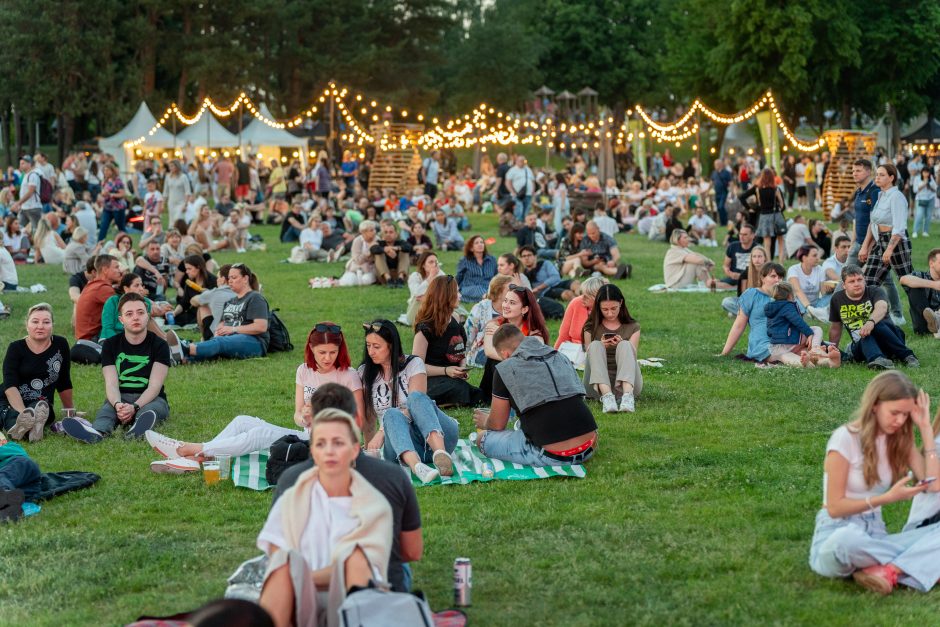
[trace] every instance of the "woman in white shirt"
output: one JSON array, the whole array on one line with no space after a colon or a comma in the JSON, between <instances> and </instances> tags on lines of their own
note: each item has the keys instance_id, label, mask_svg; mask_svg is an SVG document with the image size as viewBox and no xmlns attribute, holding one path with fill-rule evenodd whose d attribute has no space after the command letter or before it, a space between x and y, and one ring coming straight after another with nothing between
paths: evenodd
<instances>
[{"instance_id":1,"label":"woman in white shirt","mask_svg":"<svg viewBox=\"0 0 940 627\"><path fill-rule=\"evenodd\" d=\"M363 220L358 227L359 234L355 237L351 245L350 258L345 267L344 273L339 280L339 286L366 286L374 284L376 279L375 272L374 258L371 252L371 247L376 241L378 224L371 220Z\"/></svg>"},{"instance_id":2,"label":"woman in white shirt","mask_svg":"<svg viewBox=\"0 0 940 627\"><path fill-rule=\"evenodd\" d=\"M64 258L66 245L57 232L51 227L47 218L43 217L39 222L34 235L33 242L35 250L38 253L37 260L41 257L42 262L52 265L62 265Z\"/></svg>"},{"instance_id":3,"label":"woman in white shirt","mask_svg":"<svg viewBox=\"0 0 940 627\"><path fill-rule=\"evenodd\" d=\"M359 450L359 431L350 415L338 409L329 408L320 411L313 419L310 448L315 466L300 475L295 485L274 504L258 537L256 546L270 556L259 603L270 615L275 625L295 625L305 627L338 624L339 606L354 587L367 587L372 579L385 580L390 555L393 529L391 508L387 500L361 475L353 469Z\"/></svg>"},{"instance_id":4,"label":"woman in white shirt","mask_svg":"<svg viewBox=\"0 0 940 627\"><path fill-rule=\"evenodd\" d=\"M920 233L924 237L929 237L929 229L933 211L937 203L937 184L933 176L932 168L925 168L912 180L913 191L915 195L915 213L913 238L917 238Z\"/></svg>"},{"instance_id":5,"label":"woman in white shirt","mask_svg":"<svg viewBox=\"0 0 940 627\"><path fill-rule=\"evenodd\" d=\"M907 234L908 204L907 199L897 186L899 179L897 170L893 164L879 165L876 171L875 183L881 190L870 215L870 226L858 255L859 262L864 264L863 269L867 284L871 286L882 286L892 267L899 278L912 273L911 246Z\"/></svg>"},{"instance_id":6,"label":"woman in white shirt","mask_svg":"<svg viewBox=\"0 0 940 627\"><path fill-rule=\"evenodd\" d=\"M426 251L419 256L417 262L417 270L411 273L408 279L409 297L406 312L401 319L409 326L413 326L415 316L420 308L423 299L432 281L437 277L445 274L441 268L436 254L432 251Z\"/></svg>"},{"instance_id":7,"label":"woman in white shirt","mask_svg":"<svg viewBox=\"0 0 940 627\"><path fill-rule=\"evenodd\" d=\"M940 477L940 470L930 417L929 396L900 372L888 371L877 376L866 386L855 420L838 428L828 441L824 468L823 507L817 514L809 561L812 571L826 577L853 577L858 584L879 594L890 594L897 582L924 592L930 591L940 575L940 525L933 525L888 535L880 510L883 505L908 500L923 491L940 491L940 481L911 485L911 481ZM915 425L926 447L922 451L916 444L914 434Z\"/></svg>"},{"instance_id":8,"label":"woman in white shirt","mask_svg":"<svg viewBox=\"0 0 940 627\"><path fill-rule=\"evenodd\" d=\"M790 267L787 272L787 281L794 287L794 294L799 302L815 317L824 322L829 320L828 306L835 286L826 283L826 277L824 269L819 265L819 249L815 246L806 245L798 249L796 253L799 264Z\"/></svg>"}]
</instances>

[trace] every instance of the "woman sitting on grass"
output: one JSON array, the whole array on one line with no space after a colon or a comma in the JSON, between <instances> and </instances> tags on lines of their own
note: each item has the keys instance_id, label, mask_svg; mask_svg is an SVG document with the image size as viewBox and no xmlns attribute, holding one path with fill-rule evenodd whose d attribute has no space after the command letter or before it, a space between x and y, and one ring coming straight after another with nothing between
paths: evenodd
<instances>
[{"instance_id":1,"label":"woman sitting on grass","mask_svg":"<svg viewBox=\"0 0 940 627\"><path fill-rule=\"evenodd\" d=\"M858 584L871 591L886 595L899 583L923 592L931 590L940 575L940 525L932 525L888 535L882 516L881 506L909 499L925 491L940 492L940 467L930 417L930 397L901 372L889 371L878 375L867 386L853 421L838 428L828 440L824 469L823 507L817 514L809 561L812 570L823 577L853 577ZM914 426L925 444L923 450L915 443ZM935 479L928 483L919 483L926 478Z\"/></svg>"},{"instance_id":2,"label":"woman sitting on grass","mask_svg":"<svg viewBox=\"0 0 940 627\"><path fill-rule=\"evenodd\" d=\"M531 284L528 278L524 273L520 272L521 268L521 262L516 256L510 253L501 254L497 259L497 274L509 277L512 283L526 287L531 289Z\"/></svg>"},{"instance_id":3,"label":"woman sitting on grass","mask_svg":"<svg viewBox=\"0 0 940 627\"><path fill-rule=\"evenodd\" d=\"M767 330L767 322L765 307L772 299L771 293L774 286L783 279L785 272L783 266L771 262L765 264L761 270L760 287L751 287L740 296L738 312L721 353L722 356L728 355L734 348L746 328L750 325L746 358L751 361L764 362L770 357L770 342Z\"/></svg>"},{"instance_id":4,"label":"woman sitting on grass","mask_svg":"<svg viewBox=\"0 0 940 627\"><path fill-rule=\"evenodd\" d=\"M118 232L115 237L113 244L107 253L116 258L120 265L122 272L126 273L132 272L136 265L136 258L133 251L133 243L130 235L123 232Z\"/></svg>"},{"instance_id":5,"label":"woman sitting on grass","mask_svg":"<svg viewBox=\"0 0 940 627\"><path fill-rule=\"evenodd\" d=\"M564 342L570 342L582 347L582 333L584 326L595 304L595 297L600 289L609 282L605 277L590 277L583 282L580 287L580 295L572 299L567 306L554 347L558 350Z\"/></svg>"},{"instance_id":6,"label":"woman sitting on grass","mask_svg":"<svg viewBox=\"0 0 940 627\"><path fill-rule=\"evenodd\" d=\"M594 299L592 310L583 328L583 345L587 347L584 380L586 395L590 398L600 399L605 413L635 412L635 397L641 393L643 382L637 358L640 335L640 325L629 313L622 292L614 285L607 284L602 286ZM619 389L621 396L619 406L615 395Z\"/></svg>"},{"instance_id":7,"label":"woman sitting on grass","mask_svg":"<svg viewBox=\"0 0 940 627\"><path fill-rule=\"evenodd\" d=\"M460 294L455 280L451 275L437 277L432 281L416 317L412 354L425 361L427 376L427 395L439 405L471 406L479 403L482 398L479 389L467 383L469 372L466 362L467 337L456 311L460 304Z\"/></svg>"},{"instance_id":8,"label":"woman sitting on grass","mask_svg":"<svg viewBox=\"0 0 940 627\"><path fill-rule=\"evenodd\" d=\"M403 354L400 337L393 323L387 320L377 320L363 325L366 332L363 361L358 371L363 383L364 396L369 397L365 403L367 448L372 449L384 448L384 459L398 461L408 466L423 483L429 483L439 476L452 476L454 468L453 460L449 453L455 449L459 435L458 422L443 413L427 395L427 377L425 363L420 357Z\"/></svg>"},{"instance_id":9,"label":"woman sitting on grass","mask_svg":"<svg viewBox=\"0 0 940 627\"><path fill-rule=\"evenodd\" d=\"M146 432L146 439L156 452L167 459L152 462L151 471L177 474L199 470L199 460L222 454L236 456L267 448L277 440L287 435L293 435L308 441L311 418L310 398L317 389L327 383L337 383L351 390L356 399L358 411L357 422L362 424L363 406L362 384L356 371L350 368L350 359L344 336L340 327L330 322L319 322L309 332L304 353L304 362L298 366L295 379L295 400L294 423L301 429L292 429L272 424L254 416L238 415L213 439L204 443L191 443L173 439L153 431Z\"/></svg>"},{"instance_id":10,"label":"woman sitting on grass","mask_svg":"<svg viewBox=\"0 0 940 627\"><path fill-rule=\"evenodd\" d=\"M418 256L416 270L410 274L407 283L410 292L406 312L401 320L409 326L413 326L415 317L429 288L431 281L445 273L440 269L439 259L434 251L425 251Z\"/></svg>"},{"instance_id":11,"label":"woman sitting on grass","mask_svg":"<svg viewBox=\"0 0 940 627\"><path fill-rule=\"evenodd\" d=\"M369 585L376 572L382 581L386 578L393 534L392 511L387 499L352 467L359 452L359 430L351 416L341 410L329 408L321 411L312 419L310 448L315 466L300 475L295 485L276 501L257 539L257 546L268 555L269 560L259 601L278 627L325 625L337 625L339 609L347 595Z\"/></svg>"},{"instance_id":12,"label":"woman sitting on grass","mask_svg":"<svg viewBox=\"0 0 940 627\"><path fill-rule=\"evenodd\" d=\"M737 287L739 295L726 297L722 301L722 307L732 319L738 314L740 297L747 288L752 287L756 287L760 285L760 271L763 266L769 259L767 252L761 245L755 245L751 248L748 265L747 272L742 274Z\"/></svg>"},{"instance_id":13,"label":"woman sitting on grass","mask_svg":"<svg viewBox=\"0 0 940 627\"><path fill-rule=\"evenodd\" d=\"M214 289L217 285L216 278L208 271L204 258L199 255L188 255L183 261L185 275L177 299L178 304L174 312L177 326L184 326L197 323L197 314L198 306L194 306L191 301L193 297L209 289Z\"/></svg>"}]
</instances>

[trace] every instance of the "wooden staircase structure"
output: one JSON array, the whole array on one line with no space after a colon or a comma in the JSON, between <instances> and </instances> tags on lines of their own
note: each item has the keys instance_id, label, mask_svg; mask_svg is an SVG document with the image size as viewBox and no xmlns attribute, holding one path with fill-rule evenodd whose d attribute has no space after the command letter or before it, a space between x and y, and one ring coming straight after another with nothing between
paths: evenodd
<instances>
[{"instance_id":1,"label":"wooden staircase structure","mask_svg":"<svg viewBox=\"0 0 940 627\"><path fill-rule=\"evenodd\" d=\"M841 203L844 209L855 193L856 185L852 176L852 164L859 158L871 158L875 151L877 140L877 134L872 132L840 129L824 131L823 137L830 153L830 161L824 174L825 178L821 191L824 218L829 221L832 210L836 203Z\"/></svg>"},{"instance_id":2,"label":"wooden staircase structure","mask_svg":"<svg viewBox=\"0 0 940 627\"><path fill-rule=\"evenodd\" d=\"M375 154L369 178L369 191L376 190L396 191L399 195L411 192L415 187L419 186L417 178L421 165L421 158L417 148L417 139L424 130L424 126L420 124L384 124L375 124L370 127L370 132L375 138ZM401 142L402 137L408 138L408 143L403 146Z\"/></svg>"}]
</instances>

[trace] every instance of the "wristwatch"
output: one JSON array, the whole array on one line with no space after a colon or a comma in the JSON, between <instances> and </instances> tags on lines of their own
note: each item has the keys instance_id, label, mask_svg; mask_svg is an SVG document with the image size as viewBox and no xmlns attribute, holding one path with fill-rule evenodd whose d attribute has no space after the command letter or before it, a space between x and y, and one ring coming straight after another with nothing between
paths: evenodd
<instances>
[{"instance_id":1,"label":"wristwatch","mask_svg":"<svg viewBox=\"0 0 940 627\"><path fill-rule=\"evenodd\" d=\"M135 401L132 405L136 414L140 409L139 405L138 405Z\"/></svg>"}]
</instances>

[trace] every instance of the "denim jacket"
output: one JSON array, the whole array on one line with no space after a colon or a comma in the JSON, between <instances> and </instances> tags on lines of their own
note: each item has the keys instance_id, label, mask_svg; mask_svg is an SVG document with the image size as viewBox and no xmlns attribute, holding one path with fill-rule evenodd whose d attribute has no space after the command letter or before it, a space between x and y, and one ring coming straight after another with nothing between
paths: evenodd
<instances>
[{"instance_id":1,"label":"denim jacket","mask_svg":"<svg viewBox=\"0 0 940 627\"><path fill-rule=\"evenodd\" d=\"M533 337L526 337L509 358L497 365L496 369L520 413L524 413L530 409L551 402L584 395L584 387L572 363L564 356L548 345Z\"/></svg>"},{"instance_id":2,"label":"denim jacket","mask_svg":"<svg viewBox=\"0 0 940 627\"><path fill-rule=\"evenodd\" d=\"M800 334L808 336L812 335L813 331L801 316L797 304L793 301L773 300L765 305L765 314L767 318L767 334L771 344L791 345L800 343Z\"/></svg>"}]
</instances>

